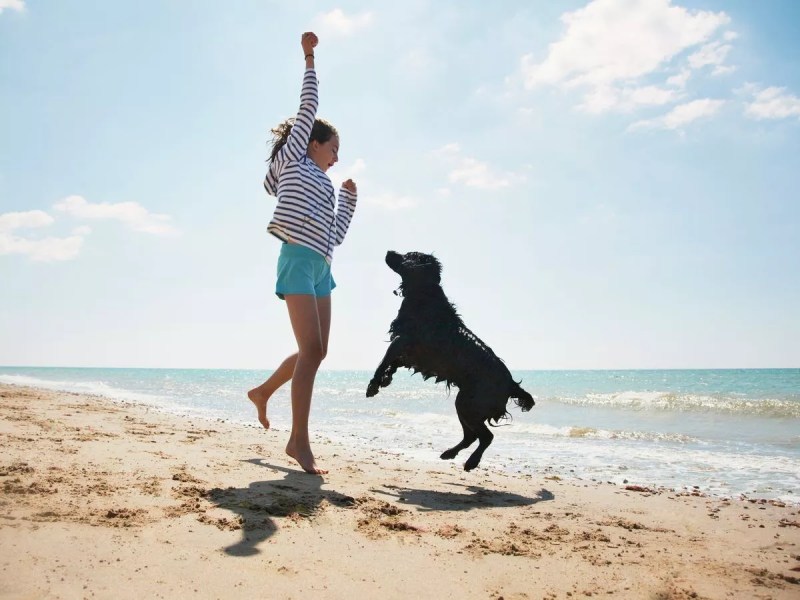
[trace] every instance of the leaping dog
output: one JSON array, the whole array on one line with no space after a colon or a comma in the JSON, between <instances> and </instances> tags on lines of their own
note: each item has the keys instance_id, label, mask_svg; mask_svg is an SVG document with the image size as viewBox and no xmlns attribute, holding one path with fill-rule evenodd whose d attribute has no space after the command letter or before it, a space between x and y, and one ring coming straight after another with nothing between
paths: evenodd
<instances>
[{"instance_id":1,"label":"leaping dog","mask_svg":"<svg viewBox=\"0 0 800 600\"><path fill-rule=\"evenodd\" d=\"M388 266L402 277L400 292L403 298L398 314L390 326L390 345L367 388L366 397L376 396L380 387L388 387L397 369L403 367L421 373L424 379L434 377L436 382L445 381L449 390L450 385L458 388L455 405L463 431L463 440L441 454L441 459L452 459L462 450L479 440L479 445L463 465L467 472L478 466L484 452L494 437L486 425L489 420L496 422L508 415L506 407L510 397L524 411L529 411L535 404L534 398L516 382L502 360L464 324L455 307L447 298L440 284L442 266L434 256L418 252L410 252L405 254L389 251L385 259Z\"/></svg>"}]
</instances>

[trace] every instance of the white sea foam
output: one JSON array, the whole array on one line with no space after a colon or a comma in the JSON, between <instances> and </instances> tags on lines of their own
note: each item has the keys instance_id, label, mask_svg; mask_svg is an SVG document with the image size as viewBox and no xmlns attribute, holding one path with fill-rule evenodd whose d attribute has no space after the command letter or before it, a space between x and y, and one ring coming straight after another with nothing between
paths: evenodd
<instances>
[{"instance_id":1,"label":"white sea foam","mask_svg":"<svg viewBox=\"0 0 800 600\"><path fill-rule=\"evenodd\" d=\"M157 402L163 402L168 397L158 395L136 392L111 386L101 381L86 380L82 381L69 381L49 380L21 375L0 374L0 383L62 391L101 396L112 399L146 403Z\"/></svg>"},{"instance_id":2,"label":"white sea foam","mask_svg":"<svg viewBox=\"0 0 800 600\"><path fill-rule=\"evenodd\" d=\"M674 411L692 411L715 412L733 414L750 414L758 416L800 418L800 403L796 400L788 400L773 398L750 398L727 395L678 394L673 392L657 391L624 391L608 393L589 393L581 397L561 397L552 399L570 405L620 408L644 411L651 410Z\"/></svg>"},{"instance_id":3,"label":"white sea foam","mask_svg":"<svg viewBox=\"0 0 800 600\"><path fill-rule=\"evenodd\" d=\"M689 443L697 443L698 439L684 434L660 432L616 430L571 425L561 426L539 423L525 423L521 419L492 429L499 436L512 436L516 439L523 438L578 438L612 440L634 440L654 442ZM437 434L443 430L458 433L461 428L455 413L446 415L428 412L422 413L412 413L396 410L384 409L379 415L392 421L384 425L394 428L407 428L416 435L425 438ZM341 413L377 414L366 409L346 410Z\"/></svg>"}]
</instances>

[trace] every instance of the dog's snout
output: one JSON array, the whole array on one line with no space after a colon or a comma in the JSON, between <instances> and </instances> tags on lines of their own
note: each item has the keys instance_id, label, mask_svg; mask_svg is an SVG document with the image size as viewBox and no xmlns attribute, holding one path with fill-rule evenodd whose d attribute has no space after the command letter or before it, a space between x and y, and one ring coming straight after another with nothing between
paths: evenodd
<instances>
[{"instance_id":1,"label":"dog's snout","mask_svg":"<svg viewBox=\"0 0 800 600\"><path fill-rule=\"evenodd\" d=\"M388 266L394 270L402 263L403 256L397 252L391 250L386 253L385 261Z\"/></svg>"}]
</instances>

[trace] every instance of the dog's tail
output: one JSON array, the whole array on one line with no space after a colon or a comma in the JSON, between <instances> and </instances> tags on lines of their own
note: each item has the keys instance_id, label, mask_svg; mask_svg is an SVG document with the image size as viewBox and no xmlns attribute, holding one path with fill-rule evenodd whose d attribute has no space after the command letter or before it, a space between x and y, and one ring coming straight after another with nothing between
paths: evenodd
<instances>
[{"instance_id":1,"label":"dog's tail","mask_svg":"<svg viewBox=\"0 0 800 600\"><path fill-rule=\"evenodd\" d=\"M520 387L519 382L512 381L511 387L509 391L509 397L514 398L514 402L524 411L529 411L536 404L533 396Z\"/></svg>"}]
</instances>

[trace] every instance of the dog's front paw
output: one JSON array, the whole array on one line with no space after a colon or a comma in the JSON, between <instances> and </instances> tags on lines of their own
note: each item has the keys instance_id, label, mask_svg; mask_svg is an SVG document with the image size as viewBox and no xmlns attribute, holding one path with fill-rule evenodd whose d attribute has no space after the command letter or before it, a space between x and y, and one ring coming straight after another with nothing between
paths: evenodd
<instances>
[{"instance_id":1,"label":"dog's front paw","mask_svg":"<svg viewBox=\"0 0 800 600\"><path fill-rule=\"evenodd\" d=\"M379 391L379 387L378 383L373 379L368 385L366 393L366 397L372 397L376 395Z\"/></svg>"}]
</instances>

